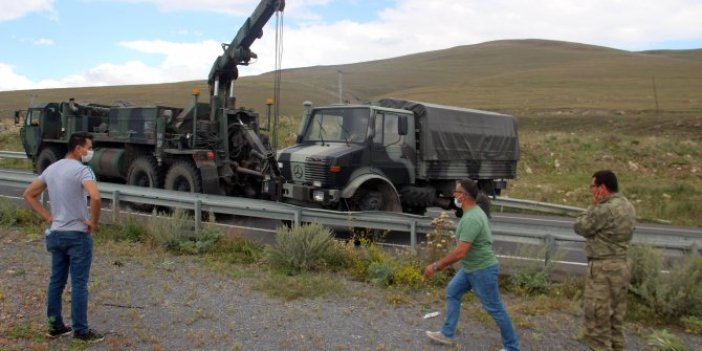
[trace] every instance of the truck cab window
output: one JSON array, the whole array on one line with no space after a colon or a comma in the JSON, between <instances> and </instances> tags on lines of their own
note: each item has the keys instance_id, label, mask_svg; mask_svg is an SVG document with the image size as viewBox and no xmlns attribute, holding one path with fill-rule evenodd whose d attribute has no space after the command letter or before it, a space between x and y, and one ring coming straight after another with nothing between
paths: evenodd
<instances>
[{"instance_id":1,"label":"truck cab window","mask_svg":"<svg viewBox=\"0 0 702 351\"><path fill-rule=\"evenodd\" d=\"M368 114L366 109L346 109L329 109L314 111L303 140L308 141L337 142L353 142L358 143L364 141L367 134L368 124Z\"/></svg>"},{"instance_id":2,"label":"truck cab window","mask_svg":"<svg viewBox=\"0 0 702 351\"><path fill-rule=\"evenodd\" d=\"M384 120L384 130L383 132L384 136L383 141L385 146L393 145L399 143L401 137L398 133L398 115L392 114L386 114Z\"/></svg>"}]
</instances>

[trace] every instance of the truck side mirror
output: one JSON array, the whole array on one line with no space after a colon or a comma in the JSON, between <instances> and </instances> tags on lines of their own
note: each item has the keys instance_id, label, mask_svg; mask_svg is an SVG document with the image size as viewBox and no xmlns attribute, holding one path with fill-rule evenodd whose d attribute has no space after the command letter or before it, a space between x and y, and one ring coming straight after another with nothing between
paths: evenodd
<instances>
[{"instance_id":1,"label":"truck side mirror","mask_svg":"<svg viewBox=\"0 0 702 351\"><path fill-rule=\"evenodd\" d=\"M408 120L407 116L400 115L398 119L398 134L401 135L407 135L408 133Z\"/></svg>"},{"instance_id":2,"label":"truck side mirror","mask_svg":"<svg viewBox=\"0 0 702 351\"><path fill-rule=\"evenodd\" d=\"M302 143L303 137L303 136L304 135L298 134L296 138L296 144L298 144Z\"/></svg>"}]
</instances>

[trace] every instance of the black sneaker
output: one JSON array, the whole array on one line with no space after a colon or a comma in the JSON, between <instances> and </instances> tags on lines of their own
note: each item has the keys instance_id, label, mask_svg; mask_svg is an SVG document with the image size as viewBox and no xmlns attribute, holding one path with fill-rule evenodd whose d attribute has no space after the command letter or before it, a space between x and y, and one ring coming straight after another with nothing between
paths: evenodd
<instances>
[{"instance_id":1,"label":"black sneaker","mask_svg":"<svg viewBox=\"0 0 702 351\"><path fill-rule=\"evenodd\" d=\"M93 329L89 329L87 333L80 334L78 333L74 333L74 338L80 340L85 341L91 343L96 343L102 341L106 337L102 334L98 333L94 330Z\"/></svg>"},{"instance_id":2,"label":"black sneaker","mask_svg":"<svg viewBox=\"0 0 702 351\"><path fill-rule=\"evenodd\" d=\"M64 325L65 326L63 326L59 328L52 328L47 332L46 337L51 338L55 338L66 335L70 334L72 332L72 328Z\"/></svg>"}]
</instances>

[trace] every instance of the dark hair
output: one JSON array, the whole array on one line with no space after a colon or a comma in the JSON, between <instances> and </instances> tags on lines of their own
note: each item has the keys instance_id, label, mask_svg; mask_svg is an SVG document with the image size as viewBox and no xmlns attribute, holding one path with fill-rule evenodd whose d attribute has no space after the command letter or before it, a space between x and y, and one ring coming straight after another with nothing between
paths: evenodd
<instances>
[{"instance_id":1,"label":"dark hair","mask_svg":"<svg viewBox=\"0 0 702 351\"><path fill-rule=\"evenodd\" d=\"M478 195L479 189L476 182L470 179L467 178L457 181L466 193L468 195L474 200L476 200Z\"/></svg>"},{"instance_id":2,"label":"dark hair","mask_svg":"<svg viewBox=\"0 0 702 351\"><path fill-rule=\"evenodd\" d=\"M618 181L615 173L610 170L602 170L595 172L592 176L595 180L595 185L599 186L604 184L608 191L613 192L618 192Z\"/></svg>"},{"instance_id":3,"label":"dark hair","mask_svg":"<svg viewBox=\"0 0 702 351\"><path fill-rule=\"evenodd\" d=\"M466 178L458 181L458 182L468 196L470 196L475 202L483 211L489 219L491 217L490 208L490 200L488 196L484 192L480 190L476 182L470 179Z\"/></svg>"},{"instance_id":4,"label":"dark hair","mask_svg":"<svg viewBox=\"0 0 702 351\"><path fill-rule=\"evenodd\" d=\"M86 144L86 140L93 140L93 136L90 133L82 131L84 132L77 132L72 134L69 139L68 146L68 151L70 152L74 151L77 146L83 146Z\"/></svg>"}]
</instances>

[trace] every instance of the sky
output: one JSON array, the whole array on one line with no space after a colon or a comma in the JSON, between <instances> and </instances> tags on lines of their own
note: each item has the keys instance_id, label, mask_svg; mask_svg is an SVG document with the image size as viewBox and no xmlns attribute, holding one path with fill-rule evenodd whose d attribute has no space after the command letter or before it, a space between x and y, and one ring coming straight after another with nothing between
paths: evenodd
<instances>
[{"instance_id":1,"label":"sky","mask_svg":"<svg viewBox=\"0 0 702 351\"><path fill-rule=\"evenodd\" d=\"M282 45L282 68L355 63L504 39L548 39L583 43L633 51L656 49L702 49L702 0L368 0L287 0L284 12L278 20L283 24ZM213 62L222 52L221 43L230 43L236 33L258 4L256 0L0 0L0 91L34 89L160 83L206 79ZM275 16L267 24L262 37L250 47L259 57L253 64L240 68L240 75L253 75L271 71L275 68Z\"/></svg>"}]
</instances>

